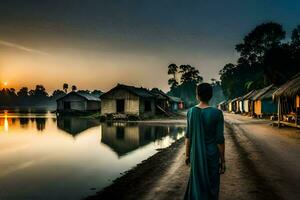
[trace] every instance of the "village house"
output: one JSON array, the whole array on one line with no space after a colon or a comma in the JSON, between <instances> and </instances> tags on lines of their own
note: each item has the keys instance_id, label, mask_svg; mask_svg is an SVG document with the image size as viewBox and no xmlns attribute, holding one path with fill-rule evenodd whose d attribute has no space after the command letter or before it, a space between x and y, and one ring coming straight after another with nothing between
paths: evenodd
<instances>
[{"instance_id":1,"label":"village house","mask_svg":"<svg viewBox=\"0 0 300 200\"><path fill-rule=\"evenodd\" d=\"M99 112L100 110L100 99L97 97L91 94L89 94L85 92L77 92L73 91L60 98L56 100L57 104L57 112L59 113L63 113L82 112L80 113L87 112Z\"/></svg>"},{"instance_id":2,"label":"village house","mask_svg":"<svg viewBox=\"0 0 300 200\"><path fill-rule=\"evenodd\" d=\"M273 99L278 101L278 125L283 124L290 126L296 127L300 128L300 73L299 73L289 81L281 86L280 88L273 93Z\"/></svg>"},{"instance_id":3,"label":"village house","mask_svg":"<svg viewBox=\"0 0 300 200\"><path fill-rule=\"evenodd\" d=\"M184 104L182 100L180 100L182 99L177 97L171 96L169 96L168 107L171 111L176 112L179 110L183 109L184 108Z\"/></svg>"},{"instance_id":4,"label":"village house","mask_svg":"<svg viewBox=\"0 0 300 200\"><path fill-rule=\"evenodd\" d=\"M154 94L157 95L156 105L158 108L160 107L164 109L165 111L170 112L176 112L184 108L184 103L181 99L181 98L176 97L172 96L170 96L166 94L162 91L156 88L155 88L150 91Z\"/></svg>"},{"instance_id":5,"label":"village house","mask_svg":"<svg viewBox=\"0 0 300 200\"><path fill-rule=\"evenodd\" d=\"M129 115L133 115L139 117L150 117L155 115L155 102L156 96L148 90L144 88L140 87L140 88L132 86L122 85L124 84L119 84L113 88L100 96L101 100L101 115L106 116L114 114Z\"/></svg>"},{"instance_id":6,"label":"village house","mask_svg":"<svg viewBox=\"0 0 300 200\"><path fill-rule=\"evenodd\" d=\"M260 117L267 116L277 113L277 106L275 102L274 103L272 99L272 95L277 89L274 85L270 85L258 91L257 93L252 99L254 103L254 116Z\"/></svg>"},{"instance_id":7,"label":"village house","mask_svg":"<svg viewBox=\"0 0 300 200\"><path fill-rule=\"evenodd\" d=\"M257 91L253 90L251 91L242 97L242 108L243 106L242 112L247 114L248 113L250 112L251 100L250 100L253 95L257 93L255 92Z\"/></svg>"}]
</instances>

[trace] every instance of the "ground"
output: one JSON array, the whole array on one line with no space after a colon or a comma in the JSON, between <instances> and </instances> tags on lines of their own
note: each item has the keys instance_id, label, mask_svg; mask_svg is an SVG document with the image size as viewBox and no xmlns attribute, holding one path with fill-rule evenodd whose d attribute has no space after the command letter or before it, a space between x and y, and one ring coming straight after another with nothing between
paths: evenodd
<instances>
[{"instance_id":1,"label":"ground","mask_svg":"<svg viewBox=\"0 0 300 200\"><path fill-rule=\"evenodd\" d=\"M237 199L241 200L264 199L285 199L292 200L300 199L300 190L297 184L300 180L300 131L296 129L271 127L271 121L265 120L257 120L245 116L230 114L225 114L225 118L226 124L225 128L227 172L221 177L220 199L228 200ZM157 200L172 199L182 199L184 194L189 174L189 167L184 164L184 144L182 139L168 148L156 154L139 165L117 180L111 185L89 199L138 199L153 199Z\"/></svg>"}]
</instances>

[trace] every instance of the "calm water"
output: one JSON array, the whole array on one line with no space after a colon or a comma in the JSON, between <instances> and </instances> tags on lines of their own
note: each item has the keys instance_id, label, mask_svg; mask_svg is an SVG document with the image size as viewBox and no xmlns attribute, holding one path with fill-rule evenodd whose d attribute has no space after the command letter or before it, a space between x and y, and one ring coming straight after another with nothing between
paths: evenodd
<instances>
[{"instance_id":1,"label":"calm water","mask_svg":"<svg viewBox=\"0 0 300 200\"><path fill-rule=\"evenodd\" d=\"M108 185L123 172L131 168L143 160L156 153L158 149L166 147L184 135L185 126L180 124L158 125L130 123L100 123L96 120L77 118L66 118L56 119L52 114L33 115L27 114L23 115L17 114L0 114L0 200L11 199L15 200L22 199L80 199L96 192L93 188L98 190Z\"/></svg>"}]
</instances>

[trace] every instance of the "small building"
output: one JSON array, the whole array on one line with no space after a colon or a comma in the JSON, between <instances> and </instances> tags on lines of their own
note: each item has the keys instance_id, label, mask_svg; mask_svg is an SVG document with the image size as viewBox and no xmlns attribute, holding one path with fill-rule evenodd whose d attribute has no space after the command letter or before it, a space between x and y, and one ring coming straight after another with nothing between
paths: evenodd
<instances>
[{"instance_id":1,"label":"small building","mask_svg":"<svg viewBox=\"0 0 300 200\"><path fill-rule=\"evenodd\" d=\"M300 128L300 73L296 74L292 79L281 86L273 93L273 99L278 101L278 106L277 104L278 109L278 125L283 124L291 126Z\"/></svg>"},{"instance_id":2,"label":"small building","mask_svg":"<svg viewBox=\"0 0 300 200\"><path fill-rule=\"evenodd\" d=\"M229 104L230 104L230 112L237 113L239 112L239 108L238 103L239 98L234 98L236 99L231 100Z\"/></svg>"},{"instance_id":3,"label":"small building","mask_svg":"<svg viewBox=\"0 0 300 200\"><path fill-rule=\"evenodd\" d=\"M175 112L184 108L184 104L182 100L180 100L182 99L177 97L171 96L169 96L168 107L170 110L171 111Z\"/></svg>"},{"instance_id":4,"label":"small building","mask_svg":"<svg viewBox=\"0 0 300 200\"><path fill-rule=\"evenodd\" d=\"M157 88L153 88L151 91L156 97L155 101L155 105L156 113L158 114L162 113L160 114L167 114L168 108L168 106L169 96L166 94L161 90Z\"/></svg>"},{"instance_id":5,"label":"small building","mask_svg":"<svg viewBox=\"0 0 300 200\"><path fill-rule=\"evenodd\" d=\"M144 88L140 87L129 86L121 84L119 84L113 88L100 96L101 102L101 115L105 116L109 115L118 114L128 115L132 115L140 117L150 117L155 115L155 102L156 96L148 90Z\"/></svg>"},{"instance_id":6,"label":"small building","mask_svg":"<svg viewBox=\"0 0 300 200\"><path fill-rule=\"evenodd\" d=\"M251 91L242 97L243 105L243 113L248 113L250 112L251 100L251 98L258 92L255 90L253 90Z\"/></svg>"},{"instance_id":7,"label":"small building","mask_svg":"<svg viewBox=\"0 0 300 200\"><path fill-rule=\"evenodd\" d=\"M277 105L272 100L272 94L278 89L273 85L271 85L259 90L255 96L254 95L252 99L254 103L254 116L258 116L259 117L271 115L277 113Z\"/></svg>"},{"instance_id":8,"label":"small building","mask_svg":"<svg viewBox=\"0 0 300 200\"><path fill-rule=\"evenodd\" d=\"M219 109L223 111L227 111L228 110L227 107L227 101L225 100L221 102L218 104L218 109Z\"/></svg>"},{"instance_id":9,"label":"small building","mask_svg":"<svg viewBox=\"0 0 300 200\"><path fill-rule=\"evenodd\" d=\"M85 92L77 92L73 91L60 98L56 99L57 105L57 112L59 113L63 113L82 112L99 112L101 107L100 104L100 99L97 97L91 94L89 94Z\"/></svg>"}]
</instances>

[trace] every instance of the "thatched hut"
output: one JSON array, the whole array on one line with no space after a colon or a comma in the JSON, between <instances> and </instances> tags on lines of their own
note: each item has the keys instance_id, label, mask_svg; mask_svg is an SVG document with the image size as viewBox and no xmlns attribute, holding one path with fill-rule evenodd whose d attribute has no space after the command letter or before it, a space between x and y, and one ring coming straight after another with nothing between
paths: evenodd
<instances>
[{"instance_id":1,"label":"thatched hut","mask_svg":"<svg viewBox=\"0 0 300 200\"><path fill-rule=\"evenodd\" d=\"M218 104L218 109L225 111L227 111L227 101L225 100L221 102Z\"/></svg>"},{"instance_id":2,"label":"thatched hut","mask_svg":"<svg viewBox=\"0 0 300 200\"><path fill-rule=\"evenodd\" d=\"M113 88L100 96L101 100L101 113L103 116L119 114L122 117L129 115L140 117L150 117L155 115L155 103L156 95L144 88L140 87L129 86L121 84L119 84Z\"/></svg>"},{"instance_id":3,"label":"thatched hut","mask_svg":"<svg viewBox=\"0 0 300 200\"><path fill-rule=\"evenodd\" d=\"M100 112L100 98L97 97L91 94L84 92L71 92L56 100L57 104L57 112L60 113L71 113L78 112L82 113L89 112Z\"/></svg>"},{"instance_id":4,"label":"thatched hut","mask_svg":"<svg viewBox=\"0 0 300 200\"><path fill-rule=\"evenodd\" d=\"M284 84L277 90L273 93L273 99L278 100L278 125L283 124L294 126L300 128L300 73L299 73L291 79L291 80Z\"/></svg>"},{"instance_id":5,"label":"thatched hut","mask_svg":"<svg viewBox=\"0 0 300 200\"><path fill-rule=\"evenodd\" d=\"M254 105L254 115L258 117L268 116L273 114L277 113L277 106L275 102L273 102L272 97L272 95L278 88L273 85L270 85L258 91L256 95L252 98Z\"/></svg>"},{"instance_id":6,"label":"thatched hut","mask_svg":"<svg viewBox=\"0 0 300 200\"><path fill-rule=\"evenodd\" d=\"M252 95L257 91L253 90L243 96L241 101L240 102L241 105L240 106L243 114L244 113L249 113L250 109L249 110L250 104L250 99Z\"/></svg>"}]
</instances>

